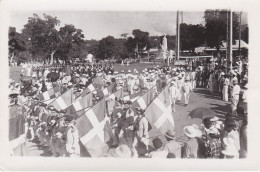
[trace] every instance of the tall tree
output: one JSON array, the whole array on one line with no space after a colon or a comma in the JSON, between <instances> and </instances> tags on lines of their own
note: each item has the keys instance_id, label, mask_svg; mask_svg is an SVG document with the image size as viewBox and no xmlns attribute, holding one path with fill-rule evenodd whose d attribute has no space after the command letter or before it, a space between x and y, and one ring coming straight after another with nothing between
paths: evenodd
<instances>
[{"instance_id":1,"label":"tall tree","mask_svg":"<svg viewBox=\"0 0 260 172\"><path fill-rule=\"evenodd\" d=\"M149 43L149 33L147 32L141 31L140 29L136 29L132 31L132 33L134 37L134 39L138 53L144 51L142 50L146 49Z\"/></svg>"},{"instance_id":2,"label":"tall tree","mask_svg":"<svg viewBox=\"0 0 260 172\"><path fill-rule=\"evenodd\" d=\"M241 39L243 40L247 43L249 43L249 38L248 40L249 34L249 30L247 25L241 32Z\"/></svg>"},{"instance_id":3,"label":"tall tree","mask_svg":"<svg viewBox=\"0 0 260 172\"><path fill-rule=\"evenodd\" d=\"M204 26L200 25L195 25L183 23L180 26L180 35L181 49L184 50L188 50L194 52L194 49L205 42L205 30Z\"/></svg>"},{"instance_id":4,"label":"tall tree","mask_svg":"<svg viewBox=\"0 0 260 172\"><path fill-rule=\"evenodd\" d=\"M112 58L114 57L116 53L115 38L113 36L109 36L105 38L104 38L100 41L99 46L97 57L101 59L105 59Z\"/></svg>"},{"instance_id":5,"label":"tall tree","mask_svg":"<svg viewBox=\"0 0 260 172\"><path fill-rule=\"evenodd\" d=\"M221 47L223 41L226 41L227 27L227 11L225 10L206 10L204 13L206 33L206 37L207 43L210 47L216 47L216 48L219 53L220 45ZM232 16L234 17L232 18L233 24L233 40L238 39L238 34L239 36L238 29L239 23L238 21L239 17L234 11Z\"/></svg>"},{"instance_id":6,"label":"tall tree","mask_svg":"<svg viewBox=\"0 0 260 172\"><path fill-rule=\"evenodd\" d=\"M31 42L30 47L27 47L29 51L33 56L34 57L39 57L43 58L45 57L49 57L56 52L59 46L61 40L60 39L58 35L58 32L56 28L59 25L60 21L56 18L58 17L53 17L49 15L43 14L43 19L36 14L33 14L33 17L29 17L28 19L28 23L24 25L24 29L22 30L22 34L26 40L30 41Z\"/></svg>"},{"instance_id":7,"label":"tall tree","mask_svg":"<svg viewBox=\"0 0 260 172\"><path fill-rule=\"evenodd\" d=\"M9 53L13 55L14 55L22 51L26 50L26 45L25 41L20 33L16 32L16 28L14 27L9 27L9 33L8 37L9 37L8 43L9 47Z\"/></svg>"},{"instance_id":8,"label":"tall tree","mask_svg":"<svg viewBox=\"0 0 260 172\"><path fill-rule=\"evenodd\" d=\"M74 25L66 25L63 27L61 27L58 33L58 36L60 40L60 43L58 47L58 52L61 57L63 57L63 59L67 61L71 59L72 58L76 58L81 56L83 50L85 45L84 38L84 34L83 34L81 29L76 29Z\"/></svg>"}]
</instances>

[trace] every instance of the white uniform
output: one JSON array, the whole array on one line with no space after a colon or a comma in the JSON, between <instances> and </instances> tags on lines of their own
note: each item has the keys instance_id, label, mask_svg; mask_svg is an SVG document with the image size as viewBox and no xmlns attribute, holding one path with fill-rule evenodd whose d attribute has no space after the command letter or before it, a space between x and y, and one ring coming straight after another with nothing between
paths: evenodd
<instances>
[{"instance_id":1,"label":"white uniform","mask_svg":"<svg viewBox=\"0 0 260 172\"><path fill-rule=\"evenodd\" d=\"M223 99L224 101L228 101L228 94L229 80L228 78L225 78L223 86L222 95L223 93Z\"/></svg>"},{"instance_id":2,"label":"white uniform","mask_svg":"<svg viewBox=\"0 0 260 172\"><path fill-rule=\"evenodd\" d=\"M238 102L239 100L240 86L239 85L235 85L232 90L231 93L231 98L232 96L231 103L232 113L234 113L236 111Z\"/></svg>"},{"instance_id":3,"label":"white uniform","mask_svg":"<svg viewBox=\"0 0 260 172\"><path fill-rule=\"evenodd\" d=\"M69 154L70 156L75 157L80 156L80 151L79 138L78 131L75 126L73 126L69 128L67 132L66 150Z\"/></svg>"},{"instance_id":4,"label":"white uniform","mask_svg":"<svg viewBox=\"0 0 260 172\"><path fill-rule=\"evenodd\" d=\"M192 87L190 82L184 82L183 85L184 98L184 102L186 106L187 105L189 101L190 93L192 91Z\"/></svg>"},{"instance_id":5,"label":"white uniform","mask_svg":"<svg viewBox=\"0 0 260 172\"><path fill-rule=\"evenodd\" d=\"M177 85L175 82L173 85L169 87L170 100L171 102L173 112L175 112L175 104L178 94L178 90Z\"/></svg>"},{"instance_id":6,"label":"white uniform","mask_svg":"<svg viewBox=\"0 0 260 172\"><path fill-rule=\"evenodd\" d=\"M144 117L142 117L139 122L139 127L137 133L138 136L141 142L143 142L146 146L148 149L149 141L148 126L148 120Z\"/></svg>"}]
</instances>

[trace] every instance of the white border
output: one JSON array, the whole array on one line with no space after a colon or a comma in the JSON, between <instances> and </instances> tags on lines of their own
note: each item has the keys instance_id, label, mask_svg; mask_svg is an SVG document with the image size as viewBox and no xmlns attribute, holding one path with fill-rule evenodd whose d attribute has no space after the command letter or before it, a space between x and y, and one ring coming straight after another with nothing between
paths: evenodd
<instances>
[{"instance_id":1,"label":"white border","mask_svg":"<svg viewBox=\"0 0 260 172\"><path fill-rule=\"evenodd\" d=\"M192 170L256 170L260 170L260 165L258 165L259 153L259 123L260 119L259 110L260 95L259 88L260 78L258 74L260 67L259 59L260 41L259 36L260 0L181 0L177 1L169 0L90 0L86 1L75 0L71 1L59 0L1 0L1 25L1 42L0 51L1 55L0 82L1 98L0 107L1 111L0 118L0 170L91 170L128 170L126 171L139 170ZM98 11L172 11L180 10L185 11L203 11L206 9L232 9L232 10L248 12L250 36L249 41L249 63L250 67L249 72L249 129L249 158L242 160L191 160L183 159L179 160L145 159L103 159L81 158L63 158L25 157L21 158L8 156L8 107L7 99L8 95L8 68L7 53L8 17L10 12L19 11L58 10L64 11L68 10L73 11L79 10Z\"/></svg>"}]
</instances>

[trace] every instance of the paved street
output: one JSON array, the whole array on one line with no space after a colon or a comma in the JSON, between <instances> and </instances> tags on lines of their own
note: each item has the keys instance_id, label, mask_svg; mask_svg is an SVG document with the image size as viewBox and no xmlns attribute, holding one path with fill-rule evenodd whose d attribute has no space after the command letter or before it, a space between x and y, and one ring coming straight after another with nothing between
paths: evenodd
<instances>
[{"instance_id":1,"label":"paved street","mask_svg":"<svg viewBox=\"0 0 260 172\"><path fill-rule=\"evenodd\" d=\"M195 89L190 98L190 102L188 106L184 108L184 104L181 103L177 104L176 108L176 112L174 114L174 119L176 127L176 138L180 139L181 140L185 139L184 135L182 131L183 127L194 123L199 124L201 123L201 120L195 119L191 119L187 118L189 112L198 107L204 107L209 108L215 111L221 119L224 119L226 113L230 111L230 104L231 103L222 101L218 95L216 94L209 94L209 91L205 89L199 88L200 89ZM39 150L36 144L31 142L27 143L26 144L26 150L27 150L25 154L28 156L49 156L49 154L44 152L43 150ZM150 141L155 137L159 136L164 142L165 140L166 139L157 132L158 131L152 130L149 132L151 138Z\"/></svg>"}]
</instances>

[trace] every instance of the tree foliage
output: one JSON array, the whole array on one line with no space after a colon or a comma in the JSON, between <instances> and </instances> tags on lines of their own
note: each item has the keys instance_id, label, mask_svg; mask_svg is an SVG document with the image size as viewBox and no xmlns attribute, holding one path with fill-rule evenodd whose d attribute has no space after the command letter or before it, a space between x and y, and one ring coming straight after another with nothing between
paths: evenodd
<instances>
[{"instance_id":1,"label":"tree foliage","mask_svg":"<svg viewBox=\"0 0 260 172\"><path fill-rule=\"evenodd\" d=\"M71 58L79 57L85 48L84 36L81 30L76 28L72 25L66 25L58 29L60 22L57 17L53 17L49 15L43 14L43 18L34 13L33 16L28 18L28 22L24 26L22 30L21 36L24 43L23 44L26 50L31 54L34 59L39 59L43 60L47 58L50 58L51 54L54 54L54 57L67 61Z\"/></svg>"},{"instance_id":2,"label":"tree foliage","mask_svg":"<svg viewBox=\"0 0 260 172\"><path fill-rule=\"evenodd\" d=\"M99 48L98 50L97 57L101 59L106 59L114 57L116 53L115 38L113 36L109 36L107 37L102 39L99 44Z\"/></svg>"},{"instance_id":3,"label":"tree foliage","mask_svg":"<svg viewBox=\"0 0 260 172\"><path fill-rule=\"evenodd\" d=\"M227 29L227 11L225 10L206 10L204 14L205 21L206 35L207 44L211 47L216 47L218 51L221 45L222 45L222 41L226 41ZM233 25L233 40L238 39L238 28L239 24L238 20L239 18L237 14L233 12L233 19L232 17Z\"/></svg>"},{"instance_id":4,"label":"tree foliage","mask_svg":"<svg viewBox=\"0 0 260 172\"><path fill-rule=\"evenodd\" d=\"M16 54L18 53L26 50L26 45L25 41L20 33L16 32L16 28L14 27L9 27L9 36L8 34L9 39L8 43L9 47L9 53L12 54Z\"/></svg>"},{"instance_id":5,"label":"tree foliage","mask_svg":"<svg viewBox=\"0 0 260 172\"><path fill-rule=\"evenodd\" d=\"M248 40L249 34L249 30L247 25L241 32L241 39L243 40L247 43L249 43L249 38Z\"/></svg>"},{"instance_id":6,"label":"tree foliage","mask_svg":"<svg viewBox=\"0 0 260 172\"><path fill-rule=\"evenodd\" d=\"M204 26L200 25L195 25L182 23L180 26L180 35L181 49L184 50L188 50L194 52L194 49L205 42L205 30Z\"/></svg>"}]
</instances>

